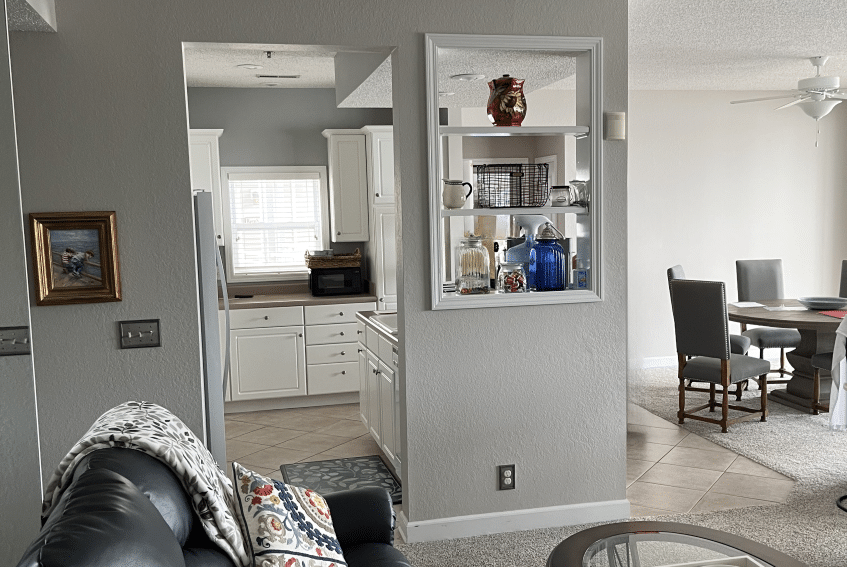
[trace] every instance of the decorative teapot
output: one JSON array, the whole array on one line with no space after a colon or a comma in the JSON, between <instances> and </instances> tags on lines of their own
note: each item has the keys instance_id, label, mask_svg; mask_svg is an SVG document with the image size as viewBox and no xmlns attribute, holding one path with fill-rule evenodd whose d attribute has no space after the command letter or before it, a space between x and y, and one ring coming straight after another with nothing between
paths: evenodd
<instances>
[{"instance_id":1,"label":"decorative teapot","mask_svg":"<svg viewBox=\"0 0 847 567\"><path fill-rule=\"evenodd\" d=\"M487 107L487 116L495 126L520 126L526 114L526 101L523 90L524 79L516 79L507 74L489 82L490 92Z\"/></svg>"},{"instance_id":2,"label":"decorative teapot","mask_svg":"<svg viewBox=\"0 0 847 567\"><path fill-rule=\"evenodd\" d=\"M471 194L473 190L471 183L458 180L453 180L443 179L444 184L443 188L442 197L445 208L450 209L457 209L462 207L467 199ZM466 194L463 188L466 185L470 188Z\"/></svg>"}]
</instances>

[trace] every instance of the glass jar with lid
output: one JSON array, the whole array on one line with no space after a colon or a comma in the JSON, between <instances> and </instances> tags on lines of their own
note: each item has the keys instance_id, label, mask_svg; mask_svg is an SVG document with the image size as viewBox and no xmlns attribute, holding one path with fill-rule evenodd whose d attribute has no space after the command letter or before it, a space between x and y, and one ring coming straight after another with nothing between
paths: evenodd
<instances>
[{"instance_id":1,"label":"glass jar with lid","mask_svg":"<svg viewBox=\"0 0 847 567\"><path fill-rule=\"evenodd\" d=\"M504 293L522 293L528 291L526 274L522 263L518 262L504 262L500 264L500 268L497 280L497 291Z\"/></svg>"},{"instance_id":2,"label":"glass jar with lid","mask_svg":"<svg viewBox=\"0 0 847 567\"><path fill-rule=\"evenodd\" d=\"M488 293L490 289L490 269L488 249L483 246L481 237L471 235L468 237L460 240L460 244L456 250L456 283L457 291L461 294L469 294Z\"/></svg>"},{"instance_id":3,"label":"glass jar with lid","mask_svg":"<svg viewBox=\"0 0 847 567\"><path fill-rule=\"evenodd\" d=\"M530 274L536 291L557 291L566 289L565 264L565 255L563 247L557 241L557 235L551 223L547 222L536 237L536 243L530 253Z\"/></svg>"}]
</instances>

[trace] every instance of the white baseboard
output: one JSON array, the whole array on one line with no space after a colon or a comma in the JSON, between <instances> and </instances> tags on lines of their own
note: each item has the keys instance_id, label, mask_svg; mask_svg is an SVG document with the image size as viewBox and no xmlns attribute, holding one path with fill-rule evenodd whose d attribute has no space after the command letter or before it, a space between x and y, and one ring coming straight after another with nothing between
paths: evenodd
<instances>
[{"instance_id":1,"label":"white baseboard","mask_svg":"<svg viewBox=\"0 0 847 567\"><path fill-rule=\"evenodd\" d=\"M588 523L626 519L630 518L630 502L625 500L618 500L499 512L421 521L408 521L402 511L398 516L398 529L407 543L433 541L542 528L559 527Z\"/></svg>"},{"instance_id":2,"label":"white baseboard","mask_svg":"<svg viewBox=\"0 0 847 567\"><path fill-rule=\"evenodd\" d=\"M277 398L252 400L227 401L224 405L224 413L229 414L280 409L303 408L308 407L359 403L359 392L344 393Z\"/></svg>"}]
</instances>

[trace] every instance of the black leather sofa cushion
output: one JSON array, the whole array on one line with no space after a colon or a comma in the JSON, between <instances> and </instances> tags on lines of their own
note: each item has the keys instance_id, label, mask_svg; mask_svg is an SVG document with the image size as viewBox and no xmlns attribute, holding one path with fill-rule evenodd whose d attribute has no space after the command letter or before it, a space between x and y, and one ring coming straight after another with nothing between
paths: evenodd
<instances>
[{"instance_id":1,"label":"black leather sofa cushion","mask_svg":"<svg viewBox=\"0 0 847 567\"><path fill-rule=\"evenodd\" d=\"M106 469L116 472L134 484L141 492L147 496L171 528L180 546L185 544L194 524L193 508L188 496L178 479L167 465L155 458L141 451L123 448L110 448L112 449L95 451L84 457L75 468L74 479L89 470Z\"/></svg>"},{"instance_id":2,"label":"black leather sofa cushion","mask_svg":"<svg viewBox=\"0 0 847 567\"><path fill-rule=\"evenodd\" d=\"M351 543L370 542L393 545L394 515L390 494L384 488L369 487L350 491L344 491L322 495L329 507L336 536L346 558L347 546ZM356 565L356 562L350 563L348 559L348 564Z\"/></svg>"},{"instance_id":3,"label":"black leather sofa cushion","mask_svg":"<svg viewBox=\"0 0 847 567\"><path fill-rule=\"evenodd\" d=\"M354 545L343 548L344 558L348 565L353 566L384 567L410 567L410 564L405 556L398 550L392 546L378 543L364 543L362 544Z\"/></svg>"},{"instance_id":4,"label":"black leather sofa cushion","mask_svg":"<svg viewBox=\"0 0 847 567\"><path fill-rule=\"evenodd\" d=\"M68 488L62 496L59 504L46 521L37 539L30 545L18 567L113 567L118 566L181 567L185 565L182 548L175 538L171 529L151 502L135 485L119 474L105 469L97 469L83 472L73 485Z\"/></svg>"}]
</instances>

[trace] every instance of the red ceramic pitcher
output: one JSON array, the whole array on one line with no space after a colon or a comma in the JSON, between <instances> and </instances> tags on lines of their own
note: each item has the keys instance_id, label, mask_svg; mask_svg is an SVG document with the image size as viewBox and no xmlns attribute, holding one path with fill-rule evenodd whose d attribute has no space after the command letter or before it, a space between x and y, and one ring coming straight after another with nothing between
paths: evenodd
<instances>
[{"instance_id":1,"label":"red ceramic pitcher","mask_svg":"<svg viewBox=\"0 0 847 567\"><path fill-rule=\"evenodd\" d=\"M487 115L495 126L520 126L526 114L526 101L523 91L524 80L514 78L507 74L489 82L490 92L487 107Z\"/></svg>"}]
</instances>

